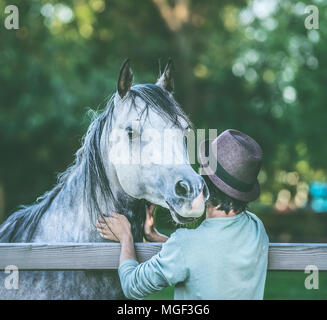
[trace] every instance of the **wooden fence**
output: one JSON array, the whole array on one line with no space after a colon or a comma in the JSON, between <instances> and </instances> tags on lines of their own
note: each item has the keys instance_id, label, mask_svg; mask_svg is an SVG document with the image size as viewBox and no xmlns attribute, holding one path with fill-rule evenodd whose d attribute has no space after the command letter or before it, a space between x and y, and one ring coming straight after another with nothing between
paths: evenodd
<instances>
[{"instance_id":1,"label":"wooden fence","mask_svg":"<svg viewBox=\"0 0 327 320\"><path fill-rule=\"evenodd\" d=\"M15 265L21 270L81 270L117 269L119 264L120 244L116 243L63 243L53 244L31 243L0 243L0 270L4 270L9 265ZM309 265L315 265L320 270L327 270L327 244L289 243L271 243L269 249L269 257L268 270L303 270ZM135 244L138 260L142 262L147 260L161 250L161 243L139 243Z\"/></svg>"}]
</instances>

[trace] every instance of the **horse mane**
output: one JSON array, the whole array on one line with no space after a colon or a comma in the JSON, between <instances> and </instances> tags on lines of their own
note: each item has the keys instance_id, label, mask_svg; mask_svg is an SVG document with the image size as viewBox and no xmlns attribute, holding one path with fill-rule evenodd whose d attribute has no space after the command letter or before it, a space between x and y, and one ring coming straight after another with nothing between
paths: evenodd
<instances>
[{"instance_id":1,"label":"horse mane","mask_svg":"<svg viewBox=\"0 0 327 320\"><path fill-rule=\"evenodd\" d=\"M113 204L116 208L111 208L111 210L123 209L116 199L114 199L101 154L100 142L102 133L105 127L109 130L111 130L113 112L115 107L114 102L114 95L112 95L108 102L104 111L95 117L82 140L82 146L76 153L74 163L58 176L58 182L52 189L37 199L35 203L27 206L23 206L9 217L0 227L0 242L31 242L36 231L40 221L55 198L65 187L68 181L78 169L83 174L77 177L82 179L84 190L83 196L87 205L91 220L93 223L101 212L100 208L99 199L105 202L108 207ZM147 104L142 113L146 112L145 120L150 108L164 118L170 121L175 125L182 128L181 119L191 125L190 121L178 104L170 94L157 85L149 84L141 84L132 86L129 93L132 100L131 107L136 108L135 98L139 97Z\"/></svg>"}]
</instances>

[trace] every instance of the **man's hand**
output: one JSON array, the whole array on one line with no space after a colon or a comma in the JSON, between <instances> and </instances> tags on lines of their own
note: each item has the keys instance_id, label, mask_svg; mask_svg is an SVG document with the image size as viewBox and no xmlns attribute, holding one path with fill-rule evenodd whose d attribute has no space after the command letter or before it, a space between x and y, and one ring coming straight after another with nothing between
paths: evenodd
<instances>
[{"instance_id":1,"label":"man's hand","mask_svg":"<svg viewBox=\"0 0 327 320\"><path fill-rule=\"evenodd\" d=\"M144 225L144 236L147 241L152 242L164 242L169 238L165 236L166 235L161 234L155 229L154 224L154 219L153 215L155 210L155 205L151 203L147 202L146 203L145 207L146 213L146 217Z\"/></svg>"},{"instance_id":2,"label":"man's hand","mask_svg":"<svg viewBox=\"0 0 327 320\"><path fill-rule=\"evenodd\" d=\"M105 239L122 242L132 239L131 226L127 218L123 215L117 213L111 212L111 217L103 217L105 216L99 217L96 225L97 229L101 236Z\"/></svg>"},{"instance_id":3,"label":"man's hand","mask_svg":"<svg viewBox=\"0 0 327 320\"><path fill-rule=\"evenodd\" d=\"M129 222L125 216L117 213L111 212L111 217L100 217L96 225L97 226L97 230L104 239L112 240L116 241L120 241L121 245L120 263L127 259L131 259L136 260L133 238L131 230L131 226Z\"/></svg>"},{"instance_id":4,"label":"man's hand","mask_svg":"<svg viewBox=\"0 0 327 320\"><path fill-rule=\"evenodd\" d=\"M154 204L148 202L147 201L145 205L146 217L144 225L144 232L146 238L155 232L154 225L154 219L153 215L156 207Z\"/></svg>"}]
</instances>

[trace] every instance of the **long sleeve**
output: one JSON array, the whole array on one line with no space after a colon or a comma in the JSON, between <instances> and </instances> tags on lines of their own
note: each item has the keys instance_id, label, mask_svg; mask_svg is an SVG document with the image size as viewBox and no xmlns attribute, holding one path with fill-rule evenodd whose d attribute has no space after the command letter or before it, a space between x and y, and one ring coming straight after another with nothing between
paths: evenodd
<instances>
[{"instance_id":1,"label":"long sleeve","mask_svg":"<svg viewBox=\"0 0 327 320\"><path fill-rule=\"evenodd\" d=\"M134 260L127 259L121 263L118 270L123 291L126 297L130 299L141 299L148 295L165 287L184 281L188 275L188 270L184 258L182 247L181 230L179 230L171 235L167 242L164 243L161 251L149 260L141 264Z\"/></svg>"}]
</instances>

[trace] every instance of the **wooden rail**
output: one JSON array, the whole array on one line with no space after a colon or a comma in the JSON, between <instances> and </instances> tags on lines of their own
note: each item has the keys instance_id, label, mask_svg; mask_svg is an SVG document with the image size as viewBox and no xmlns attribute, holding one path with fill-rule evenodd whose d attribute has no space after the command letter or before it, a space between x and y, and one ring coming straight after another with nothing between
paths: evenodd
<instances>
[{"instance_id":1,"label":"wooden rail","mask_svg":"<svg viewBox=\"0 0 327 320\"><path fill-rule=\"evenodd\" d=\"M119 264L120 244L114 243L63 243L53 244L31 243L0 243L0 270L4 270L9 265L15 265L21 270L54 270L117 269ZM269 250L269 259L268 270L304 270L307 265L315 265L320 270L327 270L327 244L289 243L271 243ZM161 247L161 243L136 243L136 249L138 260L142 262L147 260L160 251Z\"/></svg>"}]
</instances>

